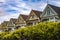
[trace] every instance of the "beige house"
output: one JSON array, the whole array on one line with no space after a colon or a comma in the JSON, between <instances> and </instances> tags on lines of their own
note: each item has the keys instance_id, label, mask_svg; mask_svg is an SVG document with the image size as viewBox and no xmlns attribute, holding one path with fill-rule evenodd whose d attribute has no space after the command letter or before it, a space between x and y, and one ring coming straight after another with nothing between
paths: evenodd
<instances>
[{"instance_id":1,"label":"beige house","mask_svg":"<svg viewBox=\"0 0 60 40\"><path fill-rule=\"evenodd\" d=\"M13 31L15 27L15 24L17 23L15 23L17 19L11 18L10 21L5 21L2 23L1 24L1 29L4 31Z\"/></svg>"},{"instance_id":2,"label":"beige house","mask_svg":"<svg viewBox=\"0 0 60 40\"><path fill-rule=\"evenodd\" d=\"M5 22L1 23L1 28L2 30L0 31L8 31L8 29L9 29L7 25L9 21L3 21Z\"/></svg>"},{"instance_id":3,"label":"beige house","mask_svg":"<svg viewBox=\"0 0 60 40\"><path fill-rule=\"evenodd\" d=\"M8 27L14 27L12 26L16 25L16 23L17 19L11 18L8 24Z\"/></svg>"},{"instance_id":4,"label":"beige house","mask_svg":"<svg viewBox=\"0 0 60 40\"><path fill-rule=\"evenodd\" d=\"M28 16L29 15L20 14L17 20L16 25L18 27L26 26L27 24L26 25L26 20Z\"/></svg>"},{"instance_id":5,"label":"beige house","mask_svg":"<svg viewBox=\"0 0 60 40\"><path fill-rule=\"evenodd\" d=\"M17 19L11 18L7 25L10 29L11 31L14 30L15 26L16 28L16 23Z\"/></svg>"},{"instance_id":6,"label":"beige house","mask_svg":"<svg viewBox=\"0 0 60 40\"><path fill-rule=\"evenodd\" d=\"M36 25L39 21L40 23L40 18L41 20L40 15L43 13L41 12L36 10L32 10L29 15L26 21L27 23L27 25Z\"/></svg>"},{"instance_id":7,"label":"beige house","mask_svg":"<svg viewBox=\"0 0 60 40\"><path fill-rule=\"evenodd\" d=\"M44 10L40 17L41 17L41 21L44 22L44 21L55 22L60 20L60 7L55 6L48 4Z\"/></svg>"}]
</instances>

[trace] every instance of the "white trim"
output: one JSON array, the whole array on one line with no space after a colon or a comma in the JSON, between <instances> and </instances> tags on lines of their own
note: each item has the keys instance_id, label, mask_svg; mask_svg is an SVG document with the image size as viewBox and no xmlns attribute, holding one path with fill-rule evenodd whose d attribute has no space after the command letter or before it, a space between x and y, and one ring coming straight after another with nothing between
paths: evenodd
<instances>
[{"instance_id":1,"label":"white trim","mask_svg":"<svg viewBox=\"0 0 60 40\"><path fill-rule=\"evenodd\" d=\"M54 8L52 8L48 5L47 5L42 14L40 17L44 17L42 16L47 13L45 13L47 9L47 7L49 7L52 12L54 13L52 14L58 15L53 9ZM49 13L51 14L53 13Z\"/></svg>"},{"instance_id":2,"label":"white trim","mask_svg":"<svg viewBox=\"0 0 60 40\"><path fill-rule=\"evenodd\" d=\"M51 17L54 19L49 18L49 22L53 21L54 23L56 21L55 17Z\"/></svg>"},{"instance_id":3,"label":"white trim","mask_svg":"<svg viewBox=\"0 0 60 40\"><path fill-rule=\"evenodd\" d=\"M54 16L54 23L56 19L55 18Z\"/></svg>"}]
</instances>

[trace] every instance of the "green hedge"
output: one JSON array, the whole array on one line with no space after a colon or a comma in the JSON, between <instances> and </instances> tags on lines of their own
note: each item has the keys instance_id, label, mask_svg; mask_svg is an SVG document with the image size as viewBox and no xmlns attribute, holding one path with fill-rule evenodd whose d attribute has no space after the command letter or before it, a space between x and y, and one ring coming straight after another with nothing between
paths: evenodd
<instances>
[{"instance_id":1,"label":"green hedge","mask_svg":"<svg viewBox=\"0 0 60 40\"><path fill-rule=\"evenodd\" d=\"M42 22L40 23L35 26L30 26L25 28L21 28L17 30L15 30L14 32L7 34L9 33L5 34L7 33L1 33L0 36L1 34L0 39L3 40L25 40L23 39L30 40L60 40L60 22L54 22L56 23L52 22Z\"/></svg>"}]
</instances>

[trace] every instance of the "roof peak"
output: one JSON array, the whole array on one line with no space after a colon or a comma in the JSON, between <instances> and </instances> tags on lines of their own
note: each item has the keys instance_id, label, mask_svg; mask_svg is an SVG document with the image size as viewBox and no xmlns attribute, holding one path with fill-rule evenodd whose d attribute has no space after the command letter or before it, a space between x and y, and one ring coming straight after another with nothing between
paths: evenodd
<instances>
[{"instance_id":1,"label":"roof peak","mask_svg":"<svg viewBox=\"0 0 60 40\"><path fill-rule=\"evenodd\" d=\"M60 8L60 7L56 6L57 5L48 4L47 5L51 6Z\"/></svg>"},{"instance_id":2,"label":"roof peak","mask_svg":"<svg viewBox=\"0 0 60 40\"><path fill-rule=\"evenodd\" d=\"M48 4L54 11L60 15L60 7L54 5Z\"/></svg>"},{"instance_id":3,"label":"roof peak","mask_svg":"<svg viewBox=\"0 0 60 40\"><path fill-rule=\"evenodd\" d=\"M21 14L19 15L23 17L22 18L26 21L26 20L28 16L29 15Z\"/></svg>"}]
</instances>

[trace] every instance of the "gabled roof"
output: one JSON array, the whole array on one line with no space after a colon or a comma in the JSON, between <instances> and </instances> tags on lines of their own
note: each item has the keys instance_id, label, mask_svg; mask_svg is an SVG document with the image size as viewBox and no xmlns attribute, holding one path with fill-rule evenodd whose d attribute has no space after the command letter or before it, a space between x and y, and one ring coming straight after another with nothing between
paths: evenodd
<instances>
[{"instance_id":1,"label":"gabled roof","mask_svg":"<svg viewBox=\"0 0 60 40\"><path fill-rule=\"evenodd\" d=\"M1 23L1 27L4 26L6 27L9 22L10 21L3 21L5 22Z\"/></svg>"},{"instance_id":2,"label":"gabled roof","mask_svg":"<svg viewBox=\"0 0 60 40\"><path fill-rule=\"evenodd\" d=\"M26 20L28 16L29 15L20 14L21 17L26 21Z\"/></svg>"},{"instance_id":3,"label":"gabled roof","mask_svg":"<svg viewBox=\"0 0 60 40\"><path fill-rule=\"evenodd\" d=\"M16 21L18 19L11 18L10 21Z\"/></svg>"},{"instance_id":4,"label":"gabled roof","mask_svg":"<svg viewBox=\"0 0 60 40\"><path fill-rule=\"evenodd\" d=\"M26 20L28 16L29 15L20 14L19 17L22 17L25 22ZM16 23L18 24L22 23L20 24L25 23L21 21L23 20L20 20L18 21L17 19ZM18 17L18 19L19 19L19 18Z\"/></svg>"},{"instance_id":5,"label":"gabled roof","mask_svg":"<svg viewBox=\"0 0 60 40\"><path fill-rule=\"evenodd\" d=\"M3 23L7 24L9 21L4 21Z\"/></svg>"},{"instance_id":6,"label":"gabled roof","mask_svg":"<svg viewBox=\"0 0 60 40\"><path fill-rule=\"evenodd\" d=\"M12 18L11 17L10 22L12 21L14 23L18 20L16 19Z\"/></svg>"},{"instance_id":7,"label":"gabled roof","mask_svg":"<svg viewBox=\"0 0 60 40\"><path fill-rule=\"evenodd\" d=\"M41 11L33 10L32 9L29 15L27 21L30 17L32 12L34 12L35 15L40 18L40 15L43 13Z\"/></svg>"},{"instance_id":8,"label":"gabled roof","mask_svg":"<svg viewBox=\"0 0 60 40\"><path fill-rule=\"evenodd\" d=\"M43 13L41 11L33 10L32 10L36 15L37 17L41 17L39 16Z\"/></svg>"},{"instance_id":9,"label":"gabled roof","mask_svg":"<svg viewBox=\"0 0 60 40\"><path fill-rule=\"evenodd\" d=\"M50 4L48 4L56 13L60 14L60 7L55 6Z\"/></svg>"}]
</instances>

